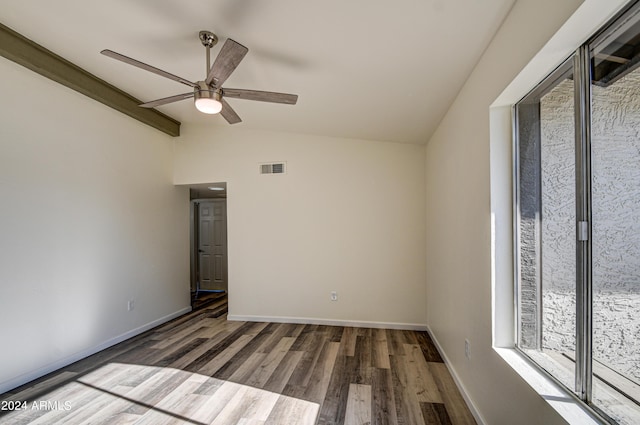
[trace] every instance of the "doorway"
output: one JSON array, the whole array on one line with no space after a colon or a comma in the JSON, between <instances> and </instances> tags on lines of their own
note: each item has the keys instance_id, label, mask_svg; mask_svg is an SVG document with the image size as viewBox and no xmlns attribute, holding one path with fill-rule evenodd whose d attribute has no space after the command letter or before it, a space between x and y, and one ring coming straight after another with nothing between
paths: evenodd
<instances>
[{"instance_id":1,"label":"doorway","mask_svg":"<svg viewBox=\"0 0 640 425\"><path fill-rule=\"evenodd\" d=\"M225 294L228 290L227 233L227 217L226 184L222 183L217 183L191 188L191 282L192 304L210 294Z\"/></svg>"}]
</instances>

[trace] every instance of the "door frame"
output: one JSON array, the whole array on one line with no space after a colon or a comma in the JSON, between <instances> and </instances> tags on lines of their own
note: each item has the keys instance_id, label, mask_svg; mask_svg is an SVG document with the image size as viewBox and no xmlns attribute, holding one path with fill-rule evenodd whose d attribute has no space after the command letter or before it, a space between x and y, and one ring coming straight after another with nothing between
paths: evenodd
<instances>
[{"instance_id":1,"label":"door frame","mask_svg":"<svg viewBox=\"0 0 640 425\"><path fill-rule=\"evenodd\" d=\"M190 200L190 287L192 296L197 297L199 293L214 293L225 292L224 290L214 290L200 289L198 284L199 264L199 258L198 254L199 244L199 211L198 204L202 202L224 202L227 207L227 200L223 198L198 198ZM225 270L226 290L227 294L229 289L228 273L228 246L225 255ZM225 208L225 227L227 227L227 219L228 217L227 208ZM228 240L228 227L225 231Z\"/></svg>"}]
</instances>

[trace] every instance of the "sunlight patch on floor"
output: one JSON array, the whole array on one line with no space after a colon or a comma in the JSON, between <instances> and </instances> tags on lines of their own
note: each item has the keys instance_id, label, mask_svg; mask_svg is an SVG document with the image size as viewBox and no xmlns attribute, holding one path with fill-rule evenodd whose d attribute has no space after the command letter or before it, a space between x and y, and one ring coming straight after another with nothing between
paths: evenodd
<instances>
[{"instance_id":1,"label":"sunlight patch on floor","mask_svg":"<svg viewBox=\"0 0 640 425\"><path fill-rule=\"evenodd\" d=\"M109 363L74 380L52 391L40 395L26 404L26 408L14 411L2 417L3 423L16 423L45 424L63 422L69 424L103 422L113 424L151 424L156 425L168 423L201 424L275 424L294 423L303 425L315 423L320 406L315 403L244 385L178 369L122 363Z\"/></svg>"}]
</instances>

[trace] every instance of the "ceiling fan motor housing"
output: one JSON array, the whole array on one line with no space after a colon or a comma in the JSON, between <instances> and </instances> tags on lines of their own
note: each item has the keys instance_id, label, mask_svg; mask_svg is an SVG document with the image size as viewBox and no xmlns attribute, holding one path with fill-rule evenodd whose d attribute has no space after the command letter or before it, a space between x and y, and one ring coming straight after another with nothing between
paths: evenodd
<instances>
[{"instance_id":1,"label":"ceiling fan motor housing","mask_svg":"<svg viewBox=\"0 0 640 425\"><path fill-rule=\"evenodd\" d=\"M221 102L222 95L221 90L212 87L208 85L203 81L197 81L198 88L197 86L194 91L194 96L196 100L201 99L213 99L219 102Z\"/></svg>"}]
</instances>

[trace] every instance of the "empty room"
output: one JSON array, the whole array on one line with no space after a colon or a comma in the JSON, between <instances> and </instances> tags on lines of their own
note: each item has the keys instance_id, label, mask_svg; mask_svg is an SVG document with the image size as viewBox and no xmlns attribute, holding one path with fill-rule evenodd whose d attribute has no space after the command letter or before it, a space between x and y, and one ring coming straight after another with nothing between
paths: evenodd
<instances>
[{"instance_id":1,"label":"empty room","mask_svg":"<svg viewBox=\"0 0 640 425\"><path fill-rule=\"evenodd\" d=\"M0 349L0 424L545 424L640 424L640 174L640 2L625 0L461 0L337 1L253 0L29 1L7 0L0 3Z\"/></svg>"}]
</instances>

